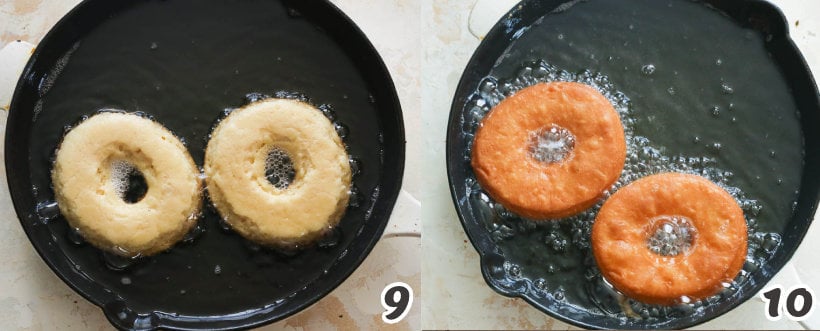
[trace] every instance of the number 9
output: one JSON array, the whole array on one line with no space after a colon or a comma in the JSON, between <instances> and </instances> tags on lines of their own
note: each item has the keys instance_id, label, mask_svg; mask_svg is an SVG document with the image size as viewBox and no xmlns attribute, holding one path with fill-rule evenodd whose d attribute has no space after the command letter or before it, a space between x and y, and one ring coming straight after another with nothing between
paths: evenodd
<instances>
[{"instance_id":1,"label":"number 9","mask_svg":"<svg viewBox=\"0 0 820 331\"><path fill-rule=\"evenodd\" d=\"M382 319L385 323L394 324L400 321L406 316L409 311L413 301L413 292L411 287L405 283L401 282L395 282L386 286L381 293L381 304L387 310L382 313Z\"/></svg>"}]
</instances>

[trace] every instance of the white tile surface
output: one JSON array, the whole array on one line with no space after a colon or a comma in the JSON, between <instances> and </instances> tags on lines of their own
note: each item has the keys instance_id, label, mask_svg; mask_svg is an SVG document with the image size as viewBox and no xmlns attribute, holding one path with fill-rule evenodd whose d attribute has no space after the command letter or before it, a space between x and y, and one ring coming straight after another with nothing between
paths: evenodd
<instances>
[{"instance_id":1,"label":"white tile surface","mask_svg":"<svg viewBox=\"0 0 820 331\"><path fill-rule=\"evenodd\" d=\"M422 182L427 189L423 197L424 205L422 216L424 228L422 272L424 276L422 328L457 329L566 329L572 327L544 315L521 300L505 298L490 290L481 277L478 256L462 229L450 197L445 166L445 133L449 109L460 76L479 40L501 15L513 5L513 0L480 0L446 1L423 0L422 29L424 48L422 100L424 141L427 161ZM815 73L820 71L820 39L816 36L820 31L820 21L816 18L820 10L820 1L779 0L774 2L783 10L789 21L791 34ZM697 327L707 329L800 329L806 326L820 328L817 324L818 314L801 324L784 319L777 322L770 322L763 315L763 301L755 298L723 316ZM820 289L820 267L816 261L816 253L820 248L820 231L815 224L788 266L773 281L787 287L801 283ZM471 7L478 1L478 8Z\"/></svg>"},{"instance_id":2,"label":"white tile surface","mask_svg":"<svg viewBox=\"0 0 820 331\"><path fill-rule=\"evenodd\" d=\"M356 272L328 296L303 312L262 329L271 330L381 329L416 330L420 328L421 295L420 286L420 240L416 238L390 238L381 241ZM76 294L52 273L36 253L23 232L13 211L6 182L4 163L0 163L0 250L0 315L0 330L107 330L111 328L99 309ZM389 68L398 92L404 113L407 143L407 158L403 189L388 227L402 229L406 232L418 231L420 222L420 184L413 178L418 178L422 159L410 156L420 154L420 75L421 43L417 28L420 23L419 5L417 0L331 0L358 24L380 53ZM53 24L80 0L0 0L0 48L19 39L36 44ZM408 316L400 323L387 327L381 320L381 307L379 297L384 286L395 281L403 281L415 289L415 303ZM10 63L17 62L5 57L0 57L0 74L6 75L6 71L13 71ZM4 135L7 112L4 107L0 112L0 135ZM0 96L8 94L8 78L0 77ZM0 156L4 153L0 145Z\"/></svg>"}]
</instances>

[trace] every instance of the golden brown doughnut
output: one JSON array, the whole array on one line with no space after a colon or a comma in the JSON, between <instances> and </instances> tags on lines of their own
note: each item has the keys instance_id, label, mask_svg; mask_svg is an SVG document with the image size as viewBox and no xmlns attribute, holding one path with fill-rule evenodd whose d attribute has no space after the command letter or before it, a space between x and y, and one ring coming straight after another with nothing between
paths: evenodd
<instances>
[{"instance_id":1,"label":"golden brown doughnut","mask_svg":"<svg viewBox=\"0 0 820 331\"><path fill-rule=\"evenodd\" d=\"M642 178L620 189L606 201L597 216L592 229L592 246L595 259L605 279L626 296L648 303L657 304L671 304L701 299L713 295L733 280L743 266L747 250L747 228L742 210L731 195L711 181L696 175L677 173L663 173ZM666 243L678 243L667 250L657 244L650 247L650 241L665 238Z\"/></svg>"},{"instance_id":2,"label":"golden brown doughnut","mask_svg":"<svg viewBox=\"0 0 820 331\"><path fill-rule=\"evenodd\" d=\"M561 218L576 214L592 206L620 175L624 165L626 153L624 132L618 115L608 100L595 89L584 84L569 82L539 83L525 88L501 101L482 121L476 134L472 152L472 166L478 180L488 194L512 212L531 219Z\"/></svg>"}]
</instances>

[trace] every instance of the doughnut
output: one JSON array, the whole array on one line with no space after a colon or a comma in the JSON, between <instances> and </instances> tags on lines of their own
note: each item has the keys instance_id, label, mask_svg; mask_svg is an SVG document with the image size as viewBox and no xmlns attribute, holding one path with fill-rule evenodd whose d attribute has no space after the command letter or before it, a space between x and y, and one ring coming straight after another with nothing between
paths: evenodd
<instances>
[{"instance_id":1,"label":"doughnut","mask_svg":"<svg viewBox=\"0 0 820 331\"><path fill-rule=\"evenodd\" d=\"M61 213L70 225L78 231L86 241L103 250L128 257L153 255L170 247L178 241L195 225L201 206L202 181L197 167L181 141L165 128L153 121L134 114L111 112L100 112L81 122L65 135L57 151L51 175L56 200ZM141 174L147 187L144 195L136 202L127 202L124 197L127 187L127 178L135 169Z\"/></svg>"},{"instance_id":2,"label":"doughnut","mask_svg":"<svg viewBox=\"0 0 820 331\"><path fill-rule=\"evenodd\" d=\"M593 223L591 239L594 257L604 278L624 295L646 303L670 305L702 299L715 294L732 282L744 264L747 251L747 228L743 212L733 197L723 189L705 178L695 175L679 173L663 173L642 178L620 189L605 202Z\"/></svg>"},{"instance_id":3,"label":"doughnut","mask_svg":"<svg viewBox=\"0 0 820 331\"><path fill-rule=\"evenodd\" d=\"M626 151L624 132L618 115L608 100L593 87L572 82L537 83L506 98L496 105L482 121L476 133L471 156L471 165L481 186L495 200L514 213L529 219L553 219L571 216L591 207L618 178L624 166Z\"/></svg>"},{"instance_id":4,"label":"doughnut","mask_svg":"<svg viewBox=\"0 0 820 331\"><path fill-rule=\"evenodd\" d=\"M255 102L233 111L216 126L207 145L205 156L205 169L207 188L211 200L221 216L234 230L247 239L268 246L284 247L310 243L337 224L342 217L348 203L351 179L351 172L347 152L332 123L316 108L304 102L288 99L268 99ZM271 182L265 171L284 165L292 165L292 180Z\"/></svg>"}]
</instances>

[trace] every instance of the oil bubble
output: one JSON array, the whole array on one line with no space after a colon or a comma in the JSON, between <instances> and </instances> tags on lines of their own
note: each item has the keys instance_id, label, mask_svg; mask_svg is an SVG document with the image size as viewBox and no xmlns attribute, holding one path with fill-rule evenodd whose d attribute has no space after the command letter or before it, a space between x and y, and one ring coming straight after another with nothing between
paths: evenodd
<instances>
[{"instance_id":1,"label":"oil bubble","mask_svg":"<svg viewBox=\"0 0 820 331\"><path fill-rule=\"evenodd\" d=\"M724 82L721 85L721 90L723 94L733 94L734 92L734 90L728 83Z\"/></svg>"},{"instance_id":2,"label":"oil bubble","mask_svg":"<svg viewBox=\"0 0 820 331\"><path fill-rule=\"evenodd\" d=\"M351 171L351 176L356 177L361 174L362 170L361 161L358 159L350 156L349 160L349 164Z\"/></svg>"},{"instance_id":3,"label":"oil bubble","mask_svg":"<svg viewBox=\"0 0 820 331\"><path fill-rule=\"evenodd\" d=\"M335 121L336 117L335 111L332 105L326 104L322 104L317 107L323 114L323 115L331 121Z\"/></svg>"},{"instance_id":4,"label":"oil bubble","mask_svg":"<svg viewBox=\"0 0 820 331\"><path fill-rule=\"evenodd\" d=\"M296 170L293 164L290 154L282 148L274 147L269 151L265 161L265 175L269 183L279 190L287 189L292 183L296 175Z\"/></svg>"},{"instance_id":5,"label":"oil bubble","mask_svg":"<svg viewBox=\"0 0 820 331\"><path fill-rule=\"evenodd\" d=\"M560 301L565 299L564 289L560 288L554 292L553 295L555 299Z\"/></svg>"},{"instance_id":6,"label":"oil bubble","mask_svg":"<svg viewBox=\"0 0 820 331\"><path fill-rule=\"evenodd\" d=\"M218 223L219 223L219 229L225 233L232 233L233 231L231 226L229 222L226 220L220 218Z\"/></svg>"},{"instance_id":7,"label":"oil bubble","mask_svg":"<svg viewBox=\"0 0 820 331\"><path fill-rule=\"evenodd\" d=\"M133 258L121 256L107 251L102 253L102 258L107 268L114 271L123 271L134 265L138 258Z\"/></svg>"},{"instance_id":8,"label":"oil bubble","mask_svg":"<svg viewBox=\"0 0 820 331\"><path fill-rule=\"evenodd\" d=\"M711 113L713 117L719 117L720 113L721 115L721 110L719 106L714 106L710 109L710 113Z\"/></svg>"},{"instance_id":9,"label":"oil bubble","mask_svg":"<svg viewBox=\"0 0 820 331\"><path fill-rule=\"evenodd\" d=\"M192 243L206 231L204 227L200 225L196 225L183 237L182 242L188 244ZM188 216L188 220L194 220L198 218L198 214Z\"/></svg>"},{"instance_id":10,"label":"oil bubble","mask_svg":"<svg viewBox=\"0 0 820 331\"><path fill-rule=\"evenodd\" d=\"M504 270L506 271L509 276L513 278L517 278L521 276L521 270L519 266L515 264L505 261L503 265Z\"/></svg>"},{"instance_id":11,"label":"oil bubble","mask_svg":"<svg viewBox=\"0 0 820 331\"><path fill-rule=\"evenodd\" d=\"M696 232L689 219L683 216L666 216L650 221L648 232L647 246L649 250L656 254L667 257L675 256L689 252L693 243Z\"/></svg>"},{"instance_id":12,"label":"oil bubble","mask_svg":"<svg viewBox=\"0 0 820 331\"><path fill-rule=\"evenodd\" d=\"M547 282L545 279L541 278L538 278L534 283L535 288L539 290L544 291L547 287Z\"/></svg>"},{"instance_id":13,"label":"oil bubble","mask_svg":"<svg viewBox=\"0 0 820 331\"><path fill-rule=\"evenodd\" d=\"M349 193L349 199L348 206L353 208L357 208L361 207L364 201L364 198L360 192L360 191L356 185L351 185Z\"/></svg>"},{"instance_id":14,"label":"oil bubble","mask_svg":"<svg viewBox=\"0 0 820 331\"><path fill-rule=\"evenodd\" d=\"M540 162L549 164L559 162L567 158L574 148L575 144L575 137L571 132L564 128L554 125L547 128L543 128L530 133L530 149L529 153L531 157Z\"/></svg>"},{"instance_id":15,"label":"oil bubble","mask_svg":"<svg viewBox=\"0 0 820 331\"><path fill-rule=\"evenodd\" d=\"M80 246L81 245L85 244L85 241L83 237L79 228L73 228L68 231L67 230L67 235L68 239L72 244Z\"/></svg>"},{"instance_id":16,"label":"oil bubble","mask_svg":"<svg viewBox=\"0 0 820 331\"><path fill-rule=\"evenodd\" d=\"M51 220L61 215L59 207L56 201L45 201L37 203L35 207L36 213L40 221L44 224L48 223Z\"/></svg>"},{"instance_id":17,"label":"oil bubble","mask_svg":"<svg viewBox=\"0 0 820 331\"><path fill-rule=\"evenodd\" d=\"M317 242L317 247L324 249L329 249L337 246L342 238L340 229L336 227L332 227L334 228L329 229L327 233Z\"/></svg>"},{"instance_id":18,"label":"oil bubble","mask_svg":"<svg viewBox=\"0 0 820 331\"><path fill-rule=\"evenodd\" d=\"M646 75L647 76L651 75L655 72L656 68L653 64L649 64L642 66L641 70L642 74Z\"/></svg>"},{"instance_id":19,"label":"oil bubble","mask_svg":"<svg viewBox=\"0 0 820 331\"><path fill-rule=\"evenodd\" d=\"M137 203L144 197L148 189L146 181L144 176L139 169L129 162L124 160L113 160L110 166L111 168L110 183L113 187L114 192L127 203Z\"/></svg>"},{"instance_id":20,"label":"oil bubble","mask_svg":"<svg viewBox=\"0 0 820 331\"><path fill-rule=\"evenodd\" d=\"M339 123L335 123L334 126L336 131L340 138L344 139L345 138L346 138L349 132L349 129L344 125Z\"/></svg>"}]
</instances>

